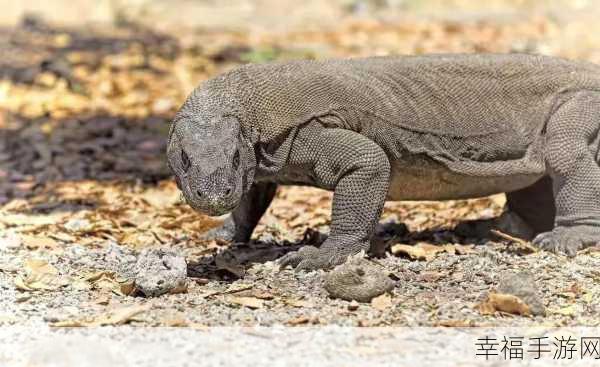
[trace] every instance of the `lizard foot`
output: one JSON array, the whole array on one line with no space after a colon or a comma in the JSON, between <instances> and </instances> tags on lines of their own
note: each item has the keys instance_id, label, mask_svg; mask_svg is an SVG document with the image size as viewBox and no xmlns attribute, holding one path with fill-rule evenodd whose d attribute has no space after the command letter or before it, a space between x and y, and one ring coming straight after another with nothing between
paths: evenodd
<instances>
[{"instance_id":1,"label":"lizard foot","mask_svg":"<svg viewBox=\"0 0 600 367\"><path fill-rule=\"evenodd\" d=\"M573 258L579 249L594 245L600 242L600 228L589 226L564 227L560 226L549 232L545 232L538 235L533 239L532 243L541 249L556 253L561 253Z\"/></svg>"},{"instance_id":2,"label":"lizard foot","mask_svg":"<svg viewBox=\"0 0 600 367\"><path fill-rule=\"evenodd\" d=\"M312 246L303 246L300 250L286 254L281 258L279 260L280 269L290 266L298 271L309 271L321 269L329 269L337 265L344 263L349 255L350 255L354 252L340 251L338 247L329 246L325 243L319 248Z\"/></svg>"}]
</instances>

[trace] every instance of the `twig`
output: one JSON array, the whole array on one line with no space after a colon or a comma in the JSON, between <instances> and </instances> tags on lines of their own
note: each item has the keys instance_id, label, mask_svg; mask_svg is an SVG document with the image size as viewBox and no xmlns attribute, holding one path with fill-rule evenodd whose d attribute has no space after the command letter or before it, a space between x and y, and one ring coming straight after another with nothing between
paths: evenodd
<instances>
[{"instance_id":1,"label":"twig","mask_svg":"<svg viewBox=\"0 0 600 367\"><path fill-rule=\"evenodd\" d=\"M491 229L490 232L498 237L516 243L520 245L525 249L534 253L539 251L536 247L532 246L529 242L520 238L515 237L507 234L495 229Z\"/></svg>"}]
</instances>

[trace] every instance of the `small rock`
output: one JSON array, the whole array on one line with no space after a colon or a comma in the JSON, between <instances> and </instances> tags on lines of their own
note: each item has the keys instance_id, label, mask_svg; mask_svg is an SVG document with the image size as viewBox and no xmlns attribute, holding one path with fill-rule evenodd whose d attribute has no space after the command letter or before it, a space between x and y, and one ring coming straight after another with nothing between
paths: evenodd
<instances>
[{"instance_id":1,"label":"small rock","mask_svg":"<svg viewBox=\"0 0 600 367\"><path fill-rule=\"evenodd\" d=\"M523 271L521 272L506 272L501 274L499 284L497 288L499 293L510 294L518 297L531 308L529 309L533 315L545 315L546 311L543 303L539 295L533 274L527 271Z\"/></svg>"},{"instance_id":2,"label":"small rock","mask_svg":"<svg viewBox=\"0 0 600 367\"><path fill-rule=\"evenodd\" d=\"M141 252L138 258L135 268L136 273L135 280L135 286L138 291L149 297L153 297L168 293L178 293L186 290L187 270L187 265L184 257L178 255L170 249L146 249Z\"/></svg>"},{"instance_id":3,"label":"small rock","mask_svg":"<svg viewBox=\"0 0 600 367\"><path fill-rule=\"evenodd\" d=\"M394 288L395 284L389 277L385 269L366 259L360 255L351 258L345 263L336 267L326 275L324 287L331 297L338 298L350 301L354 300L360 302L369 302L375 297L390 291Z\"/></svg>"},{"instance_id":4,"label":"small rock","mask_svg":"<svg viewBox=\"0 0 600 367\"><path fill-rule=\"evenodd\" d=\"M348 305L348 307L347 307L349 311L356 311L359 307L359 303L354 300L352 300Z\"/></svg>"},{"instance_id":5,"label":"small rock","mask_svg":"<svg viewBox=\"0 0 600 367\"><path fill-rule=\"evenodd\" d=\"M103 254L102 262L105 264L106 268L117 273L126 278L134 278L137 273L135 269L137 260L137 257L130 251L116 243L111 241L109 242L106 250Z\"/></svg>"}]
</instances>

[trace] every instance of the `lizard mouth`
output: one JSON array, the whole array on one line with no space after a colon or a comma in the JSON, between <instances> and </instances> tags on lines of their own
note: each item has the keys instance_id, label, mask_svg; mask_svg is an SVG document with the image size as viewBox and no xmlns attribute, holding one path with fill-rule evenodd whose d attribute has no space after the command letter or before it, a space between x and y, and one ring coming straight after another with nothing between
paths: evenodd
<instances>
[{"instance_id":1,"label":"lizard mouth","mask_svg":"<svg viewBox=\"0 0 600 367\"><path fill-rule=\"evenodd\" d=\"M237 201L232 203L215 203L217 204L203 202L199 202L196 200L190 200L188 196L184 193L183 197L186 203L192 207L195 211L199 212L208 216L214 217L223 215L229 213L235 209L238 205Z\"/></svg>"}]
</instances>

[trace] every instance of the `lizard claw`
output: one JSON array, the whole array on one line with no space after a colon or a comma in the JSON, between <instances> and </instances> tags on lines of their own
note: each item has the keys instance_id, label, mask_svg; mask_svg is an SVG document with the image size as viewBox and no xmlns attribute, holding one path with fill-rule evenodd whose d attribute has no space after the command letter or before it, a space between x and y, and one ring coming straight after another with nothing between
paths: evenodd
<instances>
[{"instance_id":1,"label":"lizard claw","mask_svg":"<svg viewBox=\"0 0 600 367\"><path fill-rule=\"evenodd\" d=\"M580 249L600 242L600 229L592 227L579 227L557 227L553 230L549 232L545 232L538 235L533 239L532 243L541 249L555 253L561 253L573 258Z\"/></svg>"},{"instance_id":2,"label":"lizard claw","mask_svg":"<svg viewBox=\"0 0 600 367\"><path fill-rule=\"evenodd\" d=\"M281 270L282 269L290 265L293 268L297 267L302 260L302 256L299 253L299 251L295 251L286 254L278 260L279 265Z\"/></svg>"},{"instance_id":3,"label":"lizard claw","mask_svg":"<svg viewBox=\"0 0 600 367\"><path fill-rule=\"evenodd\" d=\"M327 269L339 264L340 262L334 260L330 253L324 249L320 249L313 246L303 246L300 250L286 254L278 261L281 270L289 265L297 271L311 271L321 269Z\"/></svg>"},{"instance_id":4,"label":"lizard claw","mask_svg":"<svg viewBox=\"0 0 600 367\"><path fill-rule=\"evenodd\" d=\"M318 257L319 249L313 246L304 246L297 251L291 252L285 255L281 258L279 260L280 269L290 266L298 270L306 270L310 267L308 264L310 257Z\"/></svg>"}]
</instances>

